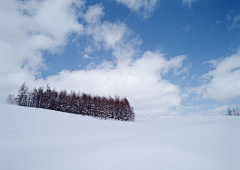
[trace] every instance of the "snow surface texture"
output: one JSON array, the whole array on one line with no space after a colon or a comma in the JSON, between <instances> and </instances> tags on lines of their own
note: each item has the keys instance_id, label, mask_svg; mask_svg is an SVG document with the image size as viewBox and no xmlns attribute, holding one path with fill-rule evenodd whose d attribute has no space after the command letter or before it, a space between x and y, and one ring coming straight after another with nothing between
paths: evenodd
<instances>
[{"instance_id":1,"label":"snow surface texture","mask_svg":"<svg viewBox=\"0 0 240 170\"><path fill-rule=\"evenodd\" d=\"M240 170L240 117L215 116L209 117L205 116L199 117L174 117L152 118L136 118L136 122L123 122L111 120L102 120L95 118L76 115L53 111L0 104L0 169L3 170L102 170L207 170Z\"/></svg>"}]
</instances>

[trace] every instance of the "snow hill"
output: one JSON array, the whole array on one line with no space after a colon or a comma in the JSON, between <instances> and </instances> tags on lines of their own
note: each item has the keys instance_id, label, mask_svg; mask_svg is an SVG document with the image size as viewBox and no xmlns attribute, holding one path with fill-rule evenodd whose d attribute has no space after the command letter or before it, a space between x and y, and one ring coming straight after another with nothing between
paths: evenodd
<instances>
[{"instance_id":1,"label":"snow hill","mask_svg":"<svg viewBox=\"0 0 240 170\"><path fill-rule=\"evenodd\" d=\"M240 170L240 117L215 116L209 117L205 116L199 117L174 117L152 118L136 118L136 122L125 122L110 120L101 120L97 118L87 117L60 112L0 104L0 169L3 170Z\"/></svg>"}]
</instances>

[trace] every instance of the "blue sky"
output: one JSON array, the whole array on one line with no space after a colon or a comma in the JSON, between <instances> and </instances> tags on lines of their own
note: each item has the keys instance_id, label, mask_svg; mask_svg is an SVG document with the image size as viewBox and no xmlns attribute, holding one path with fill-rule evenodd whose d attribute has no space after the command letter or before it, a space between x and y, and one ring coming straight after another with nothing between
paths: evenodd
<instances>
[{"instance_id":1,"label":"blue sky","mask_svg":"<svg viewBox=\"0 0 240 170\"><path fill-rule=\"evenodd\" d=\"M1 80L0 84L1 102L5 101L6 96L11 93L16 93L20 85L25 82L29 85L30 89L34 87L48 84L59 89L75 90L98 95L118 95L128 97L135 110L136 114L156 116L169 115L225 115L227 109L239 106L240 92L238 88L240 84L240 0L234 0L149 0L119 0L101 1L65 0L39 1L35 0L21 1L10 0L8 1L0 0L0 7L0 56L2 61L0 72Z\"/></svg>"}]
</instances>

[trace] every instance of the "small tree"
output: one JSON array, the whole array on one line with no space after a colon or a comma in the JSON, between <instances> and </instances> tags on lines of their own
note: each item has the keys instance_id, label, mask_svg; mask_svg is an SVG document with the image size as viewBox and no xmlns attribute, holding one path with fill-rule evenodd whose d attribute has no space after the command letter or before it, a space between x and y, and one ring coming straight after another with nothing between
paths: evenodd
<instances>
[{"instance_id":1,"label":"small tree","mask_svg":"<svg viewBox=\"0 0 240 170\"><path fill-rule=\"evenodd\" d=\"M25 82L24 82L22 86L20 88L18 92L17 99L17 105L23 106L27 106L28 98L28 87Z\"/></svg>"},{"instance_id":2,"label":"small tree","mask_svg":"<svg viewBox=\"0 0 240 170\"><path fill-rule=\"evenodd\" d=\"M235 110L234 115L235 116L239 116L239 112L237 107L236 110L234 109Z\"/></svg>"},{"instance_id":3,"label":"small tree","mask_svg":"<svg viewBox=\"0 0 240 170\"><path fill-rule=\"evenodd\" d=\"M232 110L232 112L228 107L227 114L225 115L230 116L239 116L239 112L238 108Z\"/></svg>"},{"instance_id":4,"label":"small tree","mask_svg":"<svg viewBox=\"0 0 240 170\"><path fill-rule=\"evenodd\" d=\"M6 100L7 102L8 103L12 105L15 104L15 98L13 94L9 94Z\"/></svg>"}]
</instances>

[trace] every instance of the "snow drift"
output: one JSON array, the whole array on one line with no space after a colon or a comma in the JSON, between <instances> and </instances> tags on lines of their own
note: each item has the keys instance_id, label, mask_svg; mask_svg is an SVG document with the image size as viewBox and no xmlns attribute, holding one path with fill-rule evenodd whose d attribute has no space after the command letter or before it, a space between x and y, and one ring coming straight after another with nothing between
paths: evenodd
<instances>
[{"instance_id":1,"label":"snow drift","mask_svg":"<svg viewBox=\"0 0 240 170\"><path fill-rule=\"evenodd\" d=\"M135 122L120 122L112 120L102 120L94 118L54 111L0 104L0 169L5 170L64 170L68 169L75 170L144 170L194 170L240 170L240 117L215 116L209 117L205 116L201 117L183 117L137 118Z\"/></svg>"}]
</instances>

